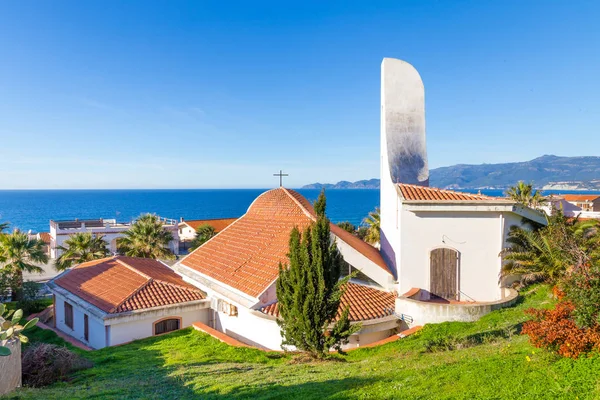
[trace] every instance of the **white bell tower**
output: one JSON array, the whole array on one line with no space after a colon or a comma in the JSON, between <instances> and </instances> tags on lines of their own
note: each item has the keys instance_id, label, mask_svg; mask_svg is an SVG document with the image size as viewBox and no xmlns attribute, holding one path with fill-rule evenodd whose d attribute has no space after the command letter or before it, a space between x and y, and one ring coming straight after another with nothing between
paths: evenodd
<instances>
[{"instance_id":1,"label":"white bell tower","mask_svg":"<svg viewBox=\"0 0 600 400\"><path fill-rule=\"evenodd\" d=\"M381 67L381 169L380 173L381 251L385 260L398 278L400 265L400 248L401 238L400 225L398 183L404 183L425 186L429 186L429 175L426 146L425 124L424 88L420 75L414 67L405 61L391 58L384 58Z\"/></svg>"}]
</instances>

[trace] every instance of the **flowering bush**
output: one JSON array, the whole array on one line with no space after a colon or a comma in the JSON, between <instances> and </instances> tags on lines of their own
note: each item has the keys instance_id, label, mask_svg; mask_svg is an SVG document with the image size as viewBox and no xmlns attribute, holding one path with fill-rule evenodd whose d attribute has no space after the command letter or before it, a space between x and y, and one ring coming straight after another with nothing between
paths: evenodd
<instances>
[{"instance_id":1,"label":"flowering bush","mask_svg":"<svg viewBox=\"0 0 600 400\"><path fill-rule=\"evenodd\" d=\"M596 325L589 327L578 327L573 317L573 313L575 309L574 305L568 301L560 301L554 309L546 310L530 309L525 312L532 316L532 320L527 322L523 325L522 334L527 334L531 342L534 346L548 349L554 351L563 356L573 358L577 358L583 353L589 352L593 349L600 349L600 326Z\"/></svg>"}]
</instances>

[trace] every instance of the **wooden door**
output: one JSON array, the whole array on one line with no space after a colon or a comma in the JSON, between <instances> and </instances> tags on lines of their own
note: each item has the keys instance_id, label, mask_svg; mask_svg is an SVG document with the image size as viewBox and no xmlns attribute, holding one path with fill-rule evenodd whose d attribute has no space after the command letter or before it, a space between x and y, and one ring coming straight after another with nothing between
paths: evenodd
<instances>
[{"instance_id":1,"label":"wooden door","mask_svg":"<svg viewBox=\"0 0 600 400\"><path fill-rule=\"evenodd\" d=\"M439 248L431 251L430 256L430 293L436 296L449 300L459 300L458 279L459 259L457 251L449 248Z\"/></svg>"}]
</instances>

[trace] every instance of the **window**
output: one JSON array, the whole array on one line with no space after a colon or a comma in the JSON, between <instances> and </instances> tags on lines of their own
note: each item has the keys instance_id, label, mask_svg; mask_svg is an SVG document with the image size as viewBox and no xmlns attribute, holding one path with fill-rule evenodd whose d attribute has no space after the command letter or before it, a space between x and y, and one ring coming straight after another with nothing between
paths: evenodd
<instances>
[{"instance_id":1,"label":"window","mask_svg":"<svg viewBox=\"0 0 600 400\"><path fill-rule=\"evenodd\" d=\"M72 305L66 302L64 302L64 317L65 325L70 328L73 329L73 309Z\"/></svg>"},{"instance_id":2,"label":"window","mask_svg":"<svg viewBox=\"0 0 600 400\"><path fill-rule=\"evenodd\" d=\"M225 313L226 314L230 316L238 316L238 311L237 306L231 304L222 300L218 300L217 308L219 312Z\"/></svg>"},{"instance_id":3,"label":"window","mask_svg":"<svg viewBox=\"0 0 600 400\"><path fill-rule=\"evenodd\" d=\"M154 323L154 335L157 335L173 331L180 329L180 318L171 318L167 319Z\"/></svg>"},{"instance_id":4,"label":"window","mask_svg":"<svg viewBox=\"0 0 600 400\"><path fill-rule=\"evenodd\" d=\"M84 337L85 341L88 341L89 339L89 328L88 315L86 314L84 314Z\"/></svg>"}]
</instances>

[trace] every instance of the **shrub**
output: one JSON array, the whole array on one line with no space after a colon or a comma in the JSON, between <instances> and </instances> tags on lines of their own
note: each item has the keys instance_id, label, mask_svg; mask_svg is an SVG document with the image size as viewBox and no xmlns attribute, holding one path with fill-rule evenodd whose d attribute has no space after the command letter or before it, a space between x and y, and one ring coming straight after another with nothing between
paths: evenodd
<instances>
[{"instance_id":1,"label":"shrub","mask_svg":"<svg viewBox=\"0 0 600 400\"><path fill-rule=\"evenodd\" d=\"M92 366L91 362L72 352L65 347L44 343L35 343L29 347L23 352L22 363L23 383L28 386L35 387L41 387L49 385L60 380L64 380L68 374L82 369L86 369Z\"/></svg>"},{"instance_id":2,"label":"shrub","mask_svg":"<svg viewBox=\"0 0 600 400\"><path fill-rule=\"evenodd\" d=\"M573 317L573 313L575 308L571 302L564 301L557 304L554 309L546 310L531 309L526 310L526 314L533 316L533 320L527 322L523 325L522 334L528 335L531 343L536 347L548 349L566 357L577 358L582 354L590 351L595 348L600 350L600 328L597 324L591 327L578 327Z\"/></svg>"}]
</instances>

